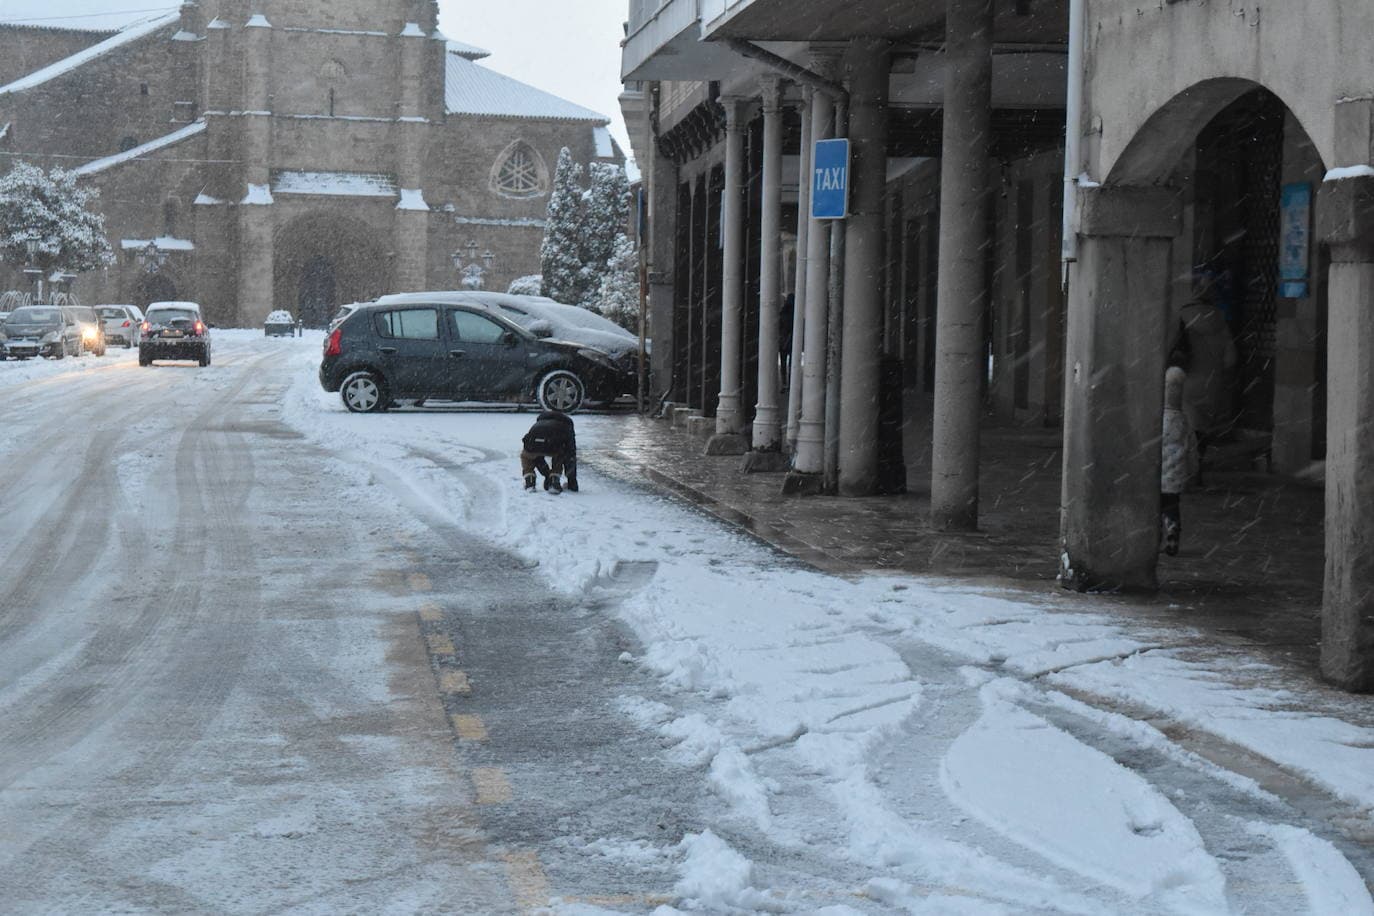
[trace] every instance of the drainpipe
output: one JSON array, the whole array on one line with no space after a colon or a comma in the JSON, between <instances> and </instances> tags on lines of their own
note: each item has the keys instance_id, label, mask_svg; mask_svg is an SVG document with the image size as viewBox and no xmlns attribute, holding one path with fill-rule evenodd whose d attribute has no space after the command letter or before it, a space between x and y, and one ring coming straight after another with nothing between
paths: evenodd
<instances>
[{"instance_id":1,"label":"drainpipe","mask_svg":"<svg viewBox=\"0 0 1374 916\"><path fill-rule=\"evenodd\" d=\"M1077 181L1083 167L1081 148L1084 85L1086 80L1084 56L1086 0L1070 0L1067 73L1066 122L1061 285L1067 291L1070 264L1077 260L1077 238L1073 227L1076 223Z\"/></svg>"}]
</instances>

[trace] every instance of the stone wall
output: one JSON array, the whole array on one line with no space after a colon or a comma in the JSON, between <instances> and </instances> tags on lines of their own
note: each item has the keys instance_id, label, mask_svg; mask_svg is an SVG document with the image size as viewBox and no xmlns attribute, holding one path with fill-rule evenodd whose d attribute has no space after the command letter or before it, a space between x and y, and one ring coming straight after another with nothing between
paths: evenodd
<instances>
[{"instance_id":1,"label":"stone wall","mask_svg":"<svg viewBox=\"0 0 1374 916\"><path fill-rule=\"evenodd\" d=\"M6 85L19 78L79 52L109 37L113 32L7 25L0 25L0 86Z\"/></svg>"}]
</instances>

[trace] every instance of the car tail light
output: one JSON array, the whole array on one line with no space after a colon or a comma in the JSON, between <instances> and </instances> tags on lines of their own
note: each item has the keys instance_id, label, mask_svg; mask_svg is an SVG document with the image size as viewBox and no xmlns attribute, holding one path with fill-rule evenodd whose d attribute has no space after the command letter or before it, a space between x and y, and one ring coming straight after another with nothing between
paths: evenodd
<instances>
[{"instance_id":1,"label":"car tail light","mask_svg":"<svg viewBox=\"0 0 1374 916\"><path fill-rule=\"evenodd\" d=\"M203 335L205 331L205 325L201 321L197 320L194 325L194 333L198 336Z\"/></svg>"},{"instance_id":2,"label":"car tail light","mask_svg":"<svg viewBox=\"0 0 1374 916\"><path fill-rule=\"evenodd\" d=\"M131 323L127 318L121 325L122 328L127 328L131 327Z\"/></svg>"},{"instance_id":3,"label":"car tail light","mask_svg":"<svg viewBox=\"0 0 1374 916\"><path fill-rule=\"evenodd\" d=\"M329 336L325 352L325 356L329 357L338 356L342 354L341 339L341 328L337 328Z\"/></svg>"},{"instance_id":4,"label":"car tail light","mask_svg":"<svg viewBox=\"0 0 1374 916\"><path fill-rule=\"evenodd\" d=\"M151 330L150 322L145 320L141 325L141 331L146 334Z\"/></svg>"}]
</instances>

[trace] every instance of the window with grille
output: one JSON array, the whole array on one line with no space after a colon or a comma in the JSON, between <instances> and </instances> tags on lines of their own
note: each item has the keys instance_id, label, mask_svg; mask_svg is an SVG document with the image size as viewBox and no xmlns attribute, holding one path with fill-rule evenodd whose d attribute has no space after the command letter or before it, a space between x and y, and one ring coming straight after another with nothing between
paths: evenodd
<instances>
[{"instance_id":1,"label":"window with grille","mask_svg":"<svg viewBox=\"0 0 1374 916\"><path fill-rule=\"evenodd\" d=\"M545 170L537 153L527 145L520 143L510 148L500 163L493 177L493 187L499 194L515 197L533 197L543 193L546 185Z\"/></svg>"}]
</instances>

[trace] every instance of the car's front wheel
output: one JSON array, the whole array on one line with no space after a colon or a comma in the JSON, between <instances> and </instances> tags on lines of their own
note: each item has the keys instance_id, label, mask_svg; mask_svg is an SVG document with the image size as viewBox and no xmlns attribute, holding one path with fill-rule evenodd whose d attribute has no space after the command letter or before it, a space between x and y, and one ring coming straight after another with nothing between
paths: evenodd
<instances>
[{"instance_id":1,"label":"car's front wheel","mask_svg":"<svg viewBox=\"0 0 1374 916\"><path fill-rule=\"evenodd\" d=\"M381 412L391 400L384 381L377 373L370 371L359 371L349 375L341 384L340 393L344 404L349 411L362 413L371 412Z\"/></svg>"},{"instance_id":2,"label":"car's front wheel","mask_svg":"<svg viewBox=\"0 0 1374 916\"><path fill-rule=\"evenodd\" d=\"M585 386L575 373L567 370L556 370L547 374L540 379L536 392L539 404L546 410L555 410L565 413L572 413L581 407L585 399Z\"/></svg>"},{"instance_id":3,"label":"car's front wheel","mask_svg":"<svg viewBox=\"0 0 1374 916\"><path fill-rule=\"evenodd\" d=\"M140 347L138 362L141 367L146 367L152 364L152 357Z\"/></svg>"}]
</instances>

